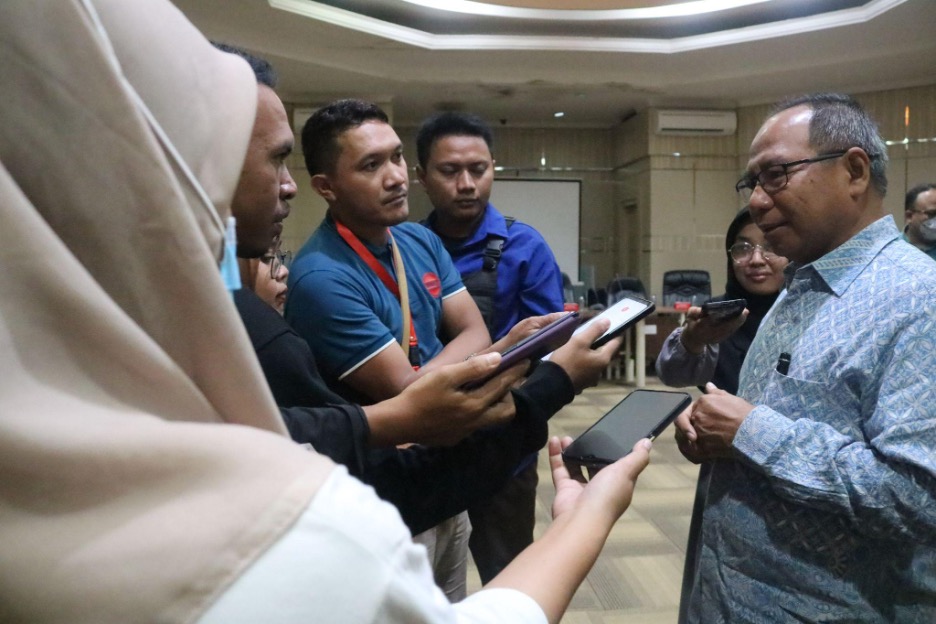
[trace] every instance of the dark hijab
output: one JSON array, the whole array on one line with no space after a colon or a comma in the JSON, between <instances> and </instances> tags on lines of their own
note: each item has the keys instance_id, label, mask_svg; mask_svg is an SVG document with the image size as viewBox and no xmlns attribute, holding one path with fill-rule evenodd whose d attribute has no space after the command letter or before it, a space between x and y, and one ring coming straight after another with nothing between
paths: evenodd
<instances>
[{"instance_id":1,"label":"dark hijab","mask_svg":"<svg viewBox=\"0 0 936 624\"><path fill-rule=\"evenodd\" d=\"M714 299L719 300L742 298L747 299L748 316L744 324L731 336L720 344L718 359L712 381L716 386L733 394L737 393L739 376L742 364L762 320L776 299L778 294L759 295L746 291L736 277L733 262L727 250L733 245L741 229L754 222L746 206L734 218L727 231L725 245L728 267L725 295Z\"/></svg>"}]
</instances>

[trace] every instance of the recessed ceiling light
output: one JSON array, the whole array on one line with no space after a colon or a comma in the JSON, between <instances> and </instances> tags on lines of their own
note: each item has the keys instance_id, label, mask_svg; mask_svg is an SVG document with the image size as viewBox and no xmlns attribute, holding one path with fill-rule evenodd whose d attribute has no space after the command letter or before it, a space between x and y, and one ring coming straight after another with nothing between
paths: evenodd
<instances>
[{"instance_id":1,"label":"recessed ceiling light","mask_svg":"<svg viewBox=\"0 0 936 624\"><path fill-rule=\"evenodd\" d=\"M554 113L554 117L559 118L564 117L565 113L561 111Z\"/></svg>"},{"instance_id":2,"label":"recessed ceiling light","mask_svg":"<svg viewBox=\"0 0 936 624\"><path fill-rule=\"evenodd\" d=\"M568 20L586 21L599 20L627 20L658 19L693 16L738 8L773 0L696 0L653 7L602 10L544 9L495 5L471 0L402 0L406 2L438 10L477 15L524 19Z\"/></svg>"}]
</instances>

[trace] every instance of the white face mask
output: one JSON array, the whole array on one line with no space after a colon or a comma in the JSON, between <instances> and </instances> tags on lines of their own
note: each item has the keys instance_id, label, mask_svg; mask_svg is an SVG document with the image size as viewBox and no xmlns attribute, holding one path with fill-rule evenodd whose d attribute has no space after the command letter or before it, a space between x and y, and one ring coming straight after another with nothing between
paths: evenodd
<instances>
[{"instance_id":1,"label":"white face mask","mask_svg":"<svg viewBox=\"0 0 936 624\"><path fill-rule=\"evenodd\" d=\"M936 243L936 216L921 223L919 231L922 239L928 243Z\"/></svg>"}]
</instances>

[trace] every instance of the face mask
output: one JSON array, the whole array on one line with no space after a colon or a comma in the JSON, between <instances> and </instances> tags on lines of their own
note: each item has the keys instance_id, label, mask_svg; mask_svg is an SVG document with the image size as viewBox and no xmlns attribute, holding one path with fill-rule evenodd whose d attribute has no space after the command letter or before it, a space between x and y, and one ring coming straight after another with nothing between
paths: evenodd
<instances>
[{"instance_id":1,"label":"face mask","mask_svg":"<svg viewBox=\"0 0 936 624\"><path fill-rule=\"evenodd\" d=\"M233 291L238 290L242 288L239 269L236 256L237 239L236 234L236 220L233 216L228 218L225 233L224 255L220 265L220 272L226 288L233 298Z\"/></svg>"},{"instance_id":2,"label":"face mask","mask_svg":"<svg viewBox=\"0 0 936 624\"><path fill-rule=\"evenodd\" d=\"M921 223L919 231L922 239L928 243L936 243L936 216Z\"/></svg>"}]
</instances>

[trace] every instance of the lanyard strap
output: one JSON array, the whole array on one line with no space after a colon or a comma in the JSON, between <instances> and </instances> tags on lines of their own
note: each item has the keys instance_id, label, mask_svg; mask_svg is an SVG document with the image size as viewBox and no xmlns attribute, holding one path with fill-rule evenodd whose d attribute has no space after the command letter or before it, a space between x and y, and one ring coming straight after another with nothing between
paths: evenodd
<instances>
[{"instance_id":1,"label":"lanyard strap","mask_svg":"<svg viewBox=\"0 0 936 624\"><path fill-rule=\"evenodd\" d=\"M400 344L414 370L420 369L418 349L418 342L414 325L412 321L409 302L407 281L402 257L396 244L391 231L387 228L387 233L390 238L394 272L398 275L396 280L367 248L351 230L335 219L335 223L340 236L371 269L394 296L400 301L403 320L403 336L409 335L409 341L401 339Z\"/></svg>"}]
</instances>

